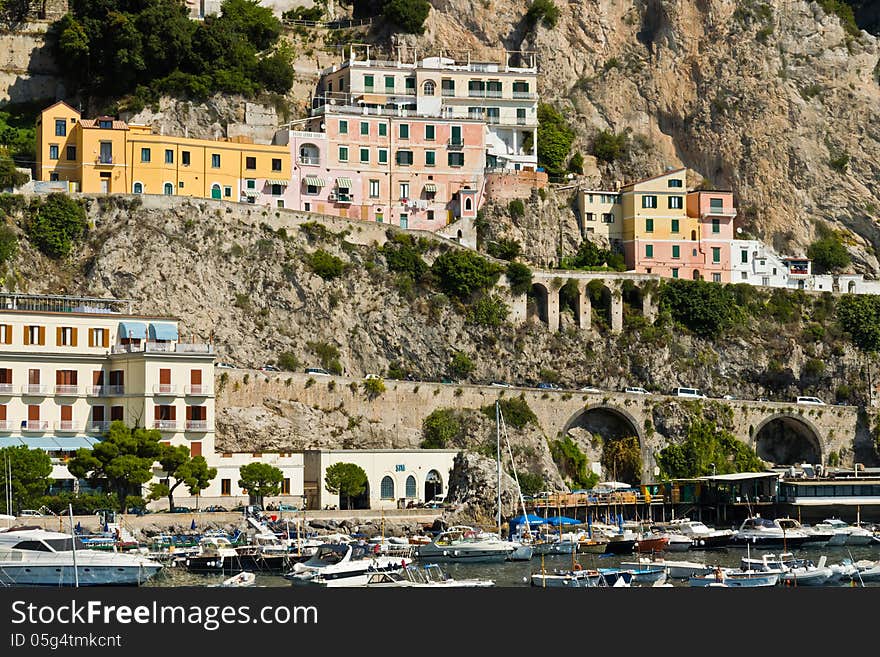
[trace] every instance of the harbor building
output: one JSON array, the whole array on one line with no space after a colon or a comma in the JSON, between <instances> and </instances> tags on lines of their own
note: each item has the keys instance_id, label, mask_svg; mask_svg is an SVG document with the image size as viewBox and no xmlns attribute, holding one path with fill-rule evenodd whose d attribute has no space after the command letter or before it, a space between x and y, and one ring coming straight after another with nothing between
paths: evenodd
<instances>
[{"instance_id":1,"label":"harbor building","mask_svg":"<svg viewBox=\"0 0 880 657\"><path fill-rule=\"evenodd\" d=\"M326 489L326 472L330 466L340 463L352 463L362 468L367 476L367 487L362 495L352 500L351 509L382 509L405 508L409 505L428 502L436 496L447 492L454 459L460 450L448 449L429 449L407 450L379 449L371 450L343 449L339 450L313 450L304 452L304 492L308 509L323 509L327 507L347 508L347 500L342 496L332 493Z\"/></svg>"},{"instance_id":2,"label":"harbor building","mask_svg":"<svg viewBox=\"0 0 880 657\"><path fill-rule=\"evenodd\" d=\"M92 448L108 430L113 421L160 431L162 444L185 445L193 456L201 455L219 473L202 495L206 497L242 494L237 484L240 464L262 459L262 454L217 454L214 445L214 346L180 336L177 318L132 314L132 300L0 293L0 447L19 446L45 450L51 458L57 487L76 491L78 484L65 465L79 448ZM302 458L291 455L273 455L268 459L283 470L289 495L302 495ZM155 482L165 475L156 464Z\"/></svg>"}]
</instances>

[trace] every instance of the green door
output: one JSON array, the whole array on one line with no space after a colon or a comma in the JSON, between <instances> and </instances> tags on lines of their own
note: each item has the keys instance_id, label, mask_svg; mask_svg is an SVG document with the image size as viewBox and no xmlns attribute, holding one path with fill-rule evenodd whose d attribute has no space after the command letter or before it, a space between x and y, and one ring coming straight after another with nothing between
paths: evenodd
<instances>
[{"instance_id":1,"label":"green door","mask_svg":"<svg viewBox=\"0 0 880 657\"><path fill-rule=\"evenodd\" d=\"M220 200L221 198L221 190L220 186L216 184L212 186L211 193L211 198L216 200Z\"/></svg>"}]
</instances>

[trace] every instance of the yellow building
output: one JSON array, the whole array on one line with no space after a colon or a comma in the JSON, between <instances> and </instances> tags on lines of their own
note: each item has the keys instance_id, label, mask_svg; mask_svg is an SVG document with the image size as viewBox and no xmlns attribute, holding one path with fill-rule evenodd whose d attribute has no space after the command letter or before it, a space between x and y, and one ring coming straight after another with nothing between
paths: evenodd
<instances>
[{"instance_id":1,"label":"yellow building","mask_svg":"<svg viewBox=\"0 0 880 657\"><path fill-rule=\"evenodd\" d=\"M579 190L577 199L583 234L598 237L604 237L611 243L622 239L623 230L621 196L618 192L595 190Z\"/></svg>"},{"instance_id":2,"label":"yellow building","mask_svg":"<svg viewBox=\"0 0 880 657\"><path fill-rule=\"evenodd\" d=\"M84 193L139 193L177 195L254 202L258 199L274 201L273 205L284 207L284 199L291 177L291 157L287 146L254 144L240 141L198 139L154 134L149 126L129 124L110 117L82 119L79 112L62 101L44 109L37 120L37 180L70 181L72 190Z\"/></svg>"}]
</instances>

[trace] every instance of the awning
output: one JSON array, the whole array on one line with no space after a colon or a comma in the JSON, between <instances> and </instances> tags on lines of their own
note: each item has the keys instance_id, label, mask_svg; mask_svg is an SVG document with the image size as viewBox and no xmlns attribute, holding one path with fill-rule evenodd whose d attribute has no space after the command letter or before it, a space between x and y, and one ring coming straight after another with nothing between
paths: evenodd
<instances>
[{"instance_id":1,"label":"awning","mask_svg":"<svg viewBox=\"0 0 880 657\"><path fill-rule=\"evenodd\" d=\"M149 326L149 336L151 340L178 340L178 331L176 325L172 324L157 324L151 323Z\"/></svg>"},{"instance_id":2,"label":"awning","mask_svg":"<svg viewBox=\"0 0 880 657\"><path fill-rule=\"evenodd\" d=\"M58 451L59 447L53 438L41 437L22 436L18 440L30 449L40 449L46 451Z\"/></svg>"},{"instance_id":3,"label":"awning","mask_svg":"<svg viewBox=\"0 0 880 657\"><path fill-rule=\"evenodd\" d=\"M126 321L119 323L118 332L120 338L146 339L146 335L147 331L146 324L141 322Z\"/></svg>"},{"instance_id":4,"label":"awning","mask_svg":"<svg viewBox=\"0 0 880 657\"><path fill-rule=\"evenodd\" d=\"M305 184L312 186L321 187L325 186L324 180L316 176L310 175L305 176Z\"/></svg>"},{"instance_id":5,"label":"awning","mask_svg":"<svg viewBox=\"0 0 880 657\"><path fill-rule=\"evenodd\" d=\"M61 451L75 451L81 448L86 448L91 449L98 441L92 438L83 436L71 436L67 437L61 436L57 436L52 439L57 443ZM45 448L48 449L51 451L51 448Z\"/></svg>"},{"instance_id":6,"label":"awning","mask_svg":"<svg viewBox=\"0 0 880 657\"><path fill-rule=\"evenodd\" d=\"M15 437L0 437L0 449L4 448L13 447L19 447L23 445L20 439Z\"/></svg>"},{"instance_id":7,"label":"awning","mask_svg":"<svg viewBox=\"0 0 880 657\"><path fill-rule=\"evenodd\" d=\"M430 193L435 193L437 192L437 188L435 184L433 183L426 183L424 186L424 191Z\"/></svg>"},{"instance_id":8,"label":"awning","mask_svg":"<svg viewBox=\"0 0 880 657\"><path fill-rule=\"evenodd\" d=\"M364 94L358 97L356 102L360 103L371 104L384 104L386 101L386 96L377 94Z\"/></svg>"},{"instance_id":9,"label":"awning","mask_svg":"<svg viewBox=\"0 0 880 657\"><path fill-rule=\"evenodd\" d=\"M338 188L347 189L351 189L353 186L351 179L346 177L340 177L336 179L336 183Z\"/></svg>"},{"instance_id":10,"label":"awning","mask_svg":"<svg viewBox=\"0 0 880 657\"><path fill-rule=\"evenodd\" d=\"M290 183L289 182L288 180L280 179L268 179L267 178L266 183L270 185L277 185L286 186Z\"/></svg>"},{"instance_id":11,"label":"awning","mask_svg":"<svg viewBox=\"0 0 880 657\"><path fill-rule=\"evenodd\" d=\"M244 190L243 192L242 190L242 195L248 198L256 198L260 195L257 191L253 190Z\"/></svg>"}]
</instances>

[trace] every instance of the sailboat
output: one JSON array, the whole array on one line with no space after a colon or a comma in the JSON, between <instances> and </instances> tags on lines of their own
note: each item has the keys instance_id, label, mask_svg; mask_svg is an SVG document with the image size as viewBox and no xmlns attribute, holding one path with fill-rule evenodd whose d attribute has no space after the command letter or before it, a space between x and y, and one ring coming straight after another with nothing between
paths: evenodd
<instances>
[{"instance_id":1,"label":"sailboat","mask_svg":"<svg viewBox=\"0 0 880 657\"><path fill-rule=\"evenodd\" d=\"M501 535L502 508L501 503L501 429L503 422L503 417L500 407L500 402L496 399L496 436L497 450L496 454L497 468L497 512L498 534ZM511 535L510 540L515 546L507 556L507 561L526 561L531 559L534 553L532 544L514 540ZM508 453L517 487L517 492L520 499L523 516L528 531L530 525L515 466L510 445L505 426L504 436Z\"/></svg>"}]
</instances>

